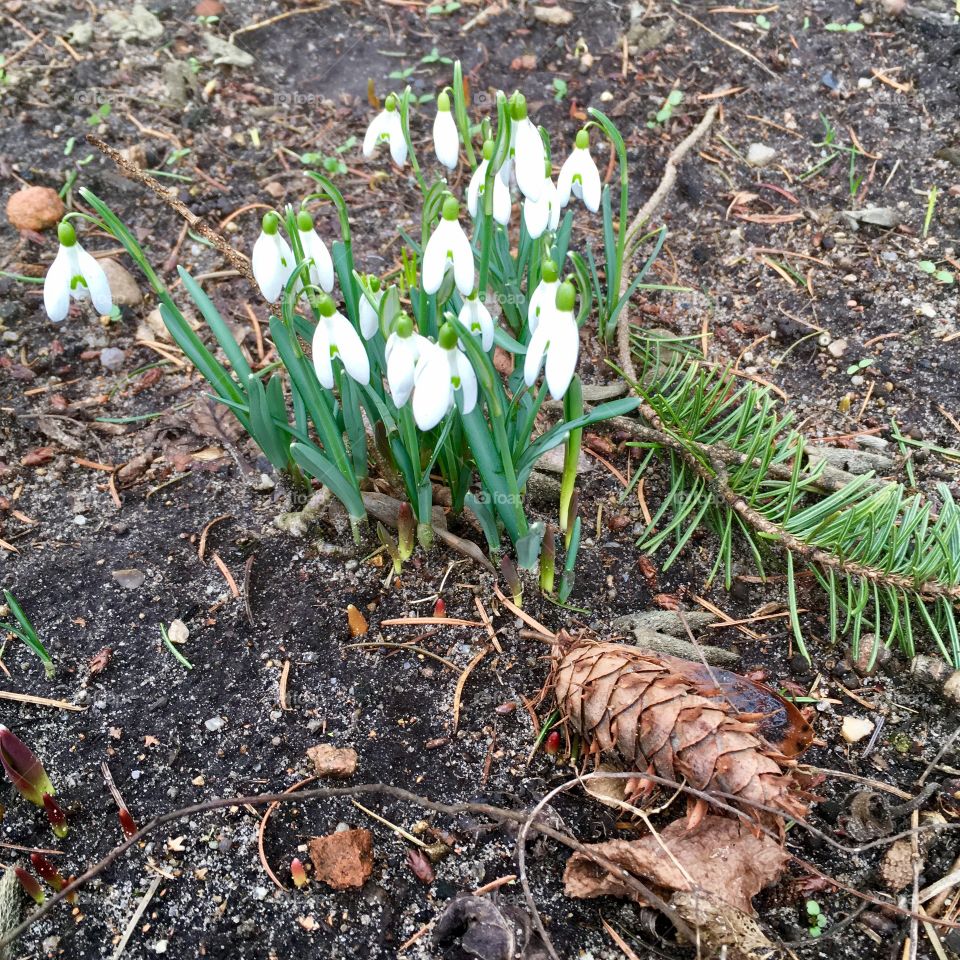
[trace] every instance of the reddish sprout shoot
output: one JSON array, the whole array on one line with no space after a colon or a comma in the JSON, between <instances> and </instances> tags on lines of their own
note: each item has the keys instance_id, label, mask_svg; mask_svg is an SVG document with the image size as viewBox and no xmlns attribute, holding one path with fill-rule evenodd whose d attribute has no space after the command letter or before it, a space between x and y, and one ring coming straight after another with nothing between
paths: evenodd
<instances>
[{"instance_id":1,"label":"reddish sprout shoot","mask_svg":"<svg viewBox=\"0 0 960 960\"><path fill-rule=\"evenodd\" d=\"M43 903L45 899L45 895L39 883L35 877L27 871L20 867L15 867L14 870L16 877L25 892L39 905Z\"/></svg>"},{"instance_id":2,"label":"reddish sprout shoot","mask_svg":"<svg viewBox=\"0 0 960 960\"><path fill-rule=\"evenodd\" d=\"M69 831L66 815L63 809L51 795L48 793L43 795L43 805L48 819L55 835L60 839L64 839L67 835Z\"/></svg>"},{"instance_id":3,"label":"reddish sprout shoot","mask_svg":"<svg viewBox=\"0 0 960 960\"><path fill-rule=\"evenodd\" d=\"M126 806L119 807L119 820L125 837L129 839L137 832L137 827L133 818L129 810Z\"/></svg>"},{"instance_id":4,"label":"reddish sprout shoot","mask_svg":"<svg viewBox=\"0 0 960 960\"><path fill-rule=\"evenodd\" d=\"M508 587L514 603L518 606L522 606L522 588L519 574L515 565L509 557L504 554L500 566L501 574Z\"/></svg>"},{"instance_id":5,"label":"reddish sprout shoot","mask_svg":"<svg viewBox=\"0 0 960 960\"><path fill-rule=\"evenodd\" d=\"M26 745L11 731L0 723L0 761L7 775L19 793L30 802L39 807L44 805L44 794L54 795L55 791L49 778L40 761Z\"/></svg>"},{"instance_id":6,"label":"reddish sprout shoot","mask_svg":"<svg viewBox=\"0 0 960 960\"><path fill-rule=\"evenodd\" d=\"M416 543L416 523L412 509L409 503L402 503L398 512L398 549L401 560L406 561L412 556Z\"/></svg>"},{"instance_id":7,"label":"reddish sprout shoot","mask_svg":"<svg viewBox=\"0 0 960 960\"><path fill-rule=\"evenodd\" d=\"M433 611L433 617L442 618L447 616L447 610L445 602L442 597L437 599Z\"/></svg>"},{"instance_id":8,"label":"reddish sprout shoot","mask_svg":"<svg viewBox=\"0 0 960 960\"><path fill-rule=\"evenodd\" d=\"M560 734L558 730L552 730L548 735L545 741L544 747L545 751L548 755L555 755L559 751L560 745Z\"/></svg>"},{"instance_id":9,"label":"reddish sprout shoot","mask_svg":"<svg viewBox=\"0 0 960 960\"><path fill-rule=\"evenodd\" d=\"M59 872L54 864L42 854L38 853L33 853L30 858L33 866L36 872L42 880L48 884L55 892L60 892L66 884L66 880Z\"/></svg>"},{"instance_id":10,"label":"reddish sprout shoot","mask_svg":"<svg viewBox=\"0 0 960 960\"><path fill-rule=\"evenodd\" d=\"M75 905L78 901L77 890L73 890L67 893L65 898L70 905ZM67 878L66 886L69 886L77 881L77 876L72 875Z\"/></svg>"},{"instance_id":11,"label":"reddish sprout shoot","mask_svg":"<svg viewBox=\"0 0 960 960\"><path fill-rule=\"evenodd\" d=\"M299 858L294 858L291 863L291 875L293 882L297 888L301 888L307 885L308 879L304 866Z\"/></svg>"}]
</instances>

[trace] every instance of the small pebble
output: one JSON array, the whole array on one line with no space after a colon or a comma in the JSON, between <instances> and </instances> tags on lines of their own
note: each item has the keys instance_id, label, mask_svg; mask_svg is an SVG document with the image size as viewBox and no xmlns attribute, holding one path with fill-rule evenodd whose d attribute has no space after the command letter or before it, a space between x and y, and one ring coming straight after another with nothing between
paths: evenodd
<instances>
[{"instance_id":1,"label":"small pebble","mask_svg":"<svg viewBox=\"0 0 960 960\"><path fill-rule=\"evenodd\" d=\"M101 349L100 357L100 361L103 367L110 371L116 371L122 368L126 358L125 351L112 347Z\"/></svg>"},{"instance_id":2,"label":"small pebble","mask_svg":"<svg viewBox=\"0 0 960 960\"><path fill-rule=\"evenodd\" d=\"M841 729L841 735L844 740L849 743L856 743L864 739L870 735L875 728L874 722L868 719L849 716L843 718Z\"/></svg>"},{"instance_id":3,"label":"small pebble","mask_svg":"<svg viewBox=\"0 0 960 960\"><path fill-rule=\"evenodd\" d=\"M776 156L776 149L760 143L754 143L749 146L747 157L747 161L751 166L758 167L763 167L769 164Z\"/></svg>"},{"instance_id":4,"label":"small pebble","mask_svg":"<svg viewBox=\"0 0 960 960\"><path fill-rule=\"evenodd\" d=\"M221 717L214 717L205 721L204 725L207 730L211 732L214 732L218 731L224 727L226 723L225 719Z\"/></svg>"}]
</instances>

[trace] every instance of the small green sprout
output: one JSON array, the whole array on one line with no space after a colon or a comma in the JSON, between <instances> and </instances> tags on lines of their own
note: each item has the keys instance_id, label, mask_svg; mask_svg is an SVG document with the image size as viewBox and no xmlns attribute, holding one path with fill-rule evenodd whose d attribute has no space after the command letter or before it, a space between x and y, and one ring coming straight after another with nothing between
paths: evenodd
<instances>
[{"instance_id":1,"label":"small green sprout","mask_svg":"<svg viewBox=\"0 0 960 960\"><path fill-rule=\"evenodd\" d=\"M564 100L568 93L568 85L566 81L560 78L554 78L553 82L554 98L555 101L560 102Z\"/></svg>"},{"instance_id":2,"label":"small green sprout","mask_svg":"<svg viewBox=\"0 0 960 960\"><path fill-rule=\"evenodd\" d=\"M827 927L827 921L825 915L821 912L821 908L817 901L813 900L808 900L805 904L805 909L809 926L810 937L819 938Z\"/></svg>"},{"instance_id":3,"label":"small green sprout","mask_svg":"<svg viewBox=\"0 0 960 960\"><path fill-rule=\"evenodd\" d=\"M671 118L674 110L684 100L684 95L682 91L678 89L671 90L663 104L655 116L655 120L647 122L647 126L652 129L659 125L665 125Z\"/></svg>"},{"instance_id":4,"label":"small green sprout","mask_svg":"<svg viewBox=\"0 0 960 960\"><path fill-rule=\"evenodd\" d=\"M870 357L866 357L850 365L847 369L847 375L854 375L871 366L874 362L874 358Z\"/></svg>"},{"instance_id":5,"label":"small green sprout","mask_svg":"<svg viewBox=\"0 0 960 960\"><path fill-rule=\"evenodd\" d=\"M448 15L453 13L460 9L462 4L456 0L451 0L445 4L434 4L426 8L426 14L433 16Z\"/></svg>"},{"instance_id":6,"label":"small green sprout","mask_svg":"<svg viewBox=\"0 0 960 960\"><path fill-rule=\"evenodd\" d=\"M830 32L843 32L852 33L864 30L864 24L860 22L854 21L853 22L843 23L832 22L825 25L825 29Z\"/></svg>"},{"instance_id":7,"label":"small green sprout","mask_svg":"<svg viewBox=\"0 0 960 960\"><path fill-rule=\"evenodd\" d=\"M54 665L50 655L40 640L35 629L15 598L9 590L3 590L7 610L0 609L0 615L11 612L18 623L15 624L0 622L0 630L5 630L19 639L40 658L44 665L46 676L53 677L55 670Z\"/></svg>"}]
</instances>

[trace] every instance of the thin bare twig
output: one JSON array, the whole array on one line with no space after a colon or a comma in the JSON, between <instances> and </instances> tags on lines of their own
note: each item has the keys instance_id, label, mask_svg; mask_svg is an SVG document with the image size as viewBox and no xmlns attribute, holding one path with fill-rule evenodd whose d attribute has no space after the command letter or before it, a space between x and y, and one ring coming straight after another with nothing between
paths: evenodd
<instances>
[{"instance_id":1,"label":"thin bare twig","mask_svg":"<svg viewBox=\"0 0 960 960\"><path fill-rule=\"evenodd\" d=\"M121 153L94 135L88 133L86 140L113 162L125 177L146 187L156 196L184 218L191 229L200 236L209 241L254 288L258 290L248 258L238 251L220 234L194 213L171 191L150 175L125 158Z\"/></svg>"}]
</instances>

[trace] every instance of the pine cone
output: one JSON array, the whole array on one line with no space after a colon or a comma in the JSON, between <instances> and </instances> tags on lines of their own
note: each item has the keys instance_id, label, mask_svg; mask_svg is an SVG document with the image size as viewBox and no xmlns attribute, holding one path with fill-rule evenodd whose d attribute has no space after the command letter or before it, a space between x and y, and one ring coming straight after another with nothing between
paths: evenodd
<instances>
[{"instance_id":1,"label":"pine cone","mask_svg":"<svg viewBox=\"0 0 960 960\"><path fill-rule=\"evenodd\" d=\"M588 754L615 756L637 773L650 772L676 782L684 780L695 789L727 793L758 820L769 820L770 815L757 810L756 803L775 808L790 816L803 816L807 809L791 771L792 761L758 733L763 713L738 711L727 694L704 683L704 668L699 664L645 652L619 644L582 641L561 646L555 655L553 687L559 708L574 732L580 735ZM800 718L806 728L801 739L809 743L809 726Z\"/></svg>"}]
</instances>

